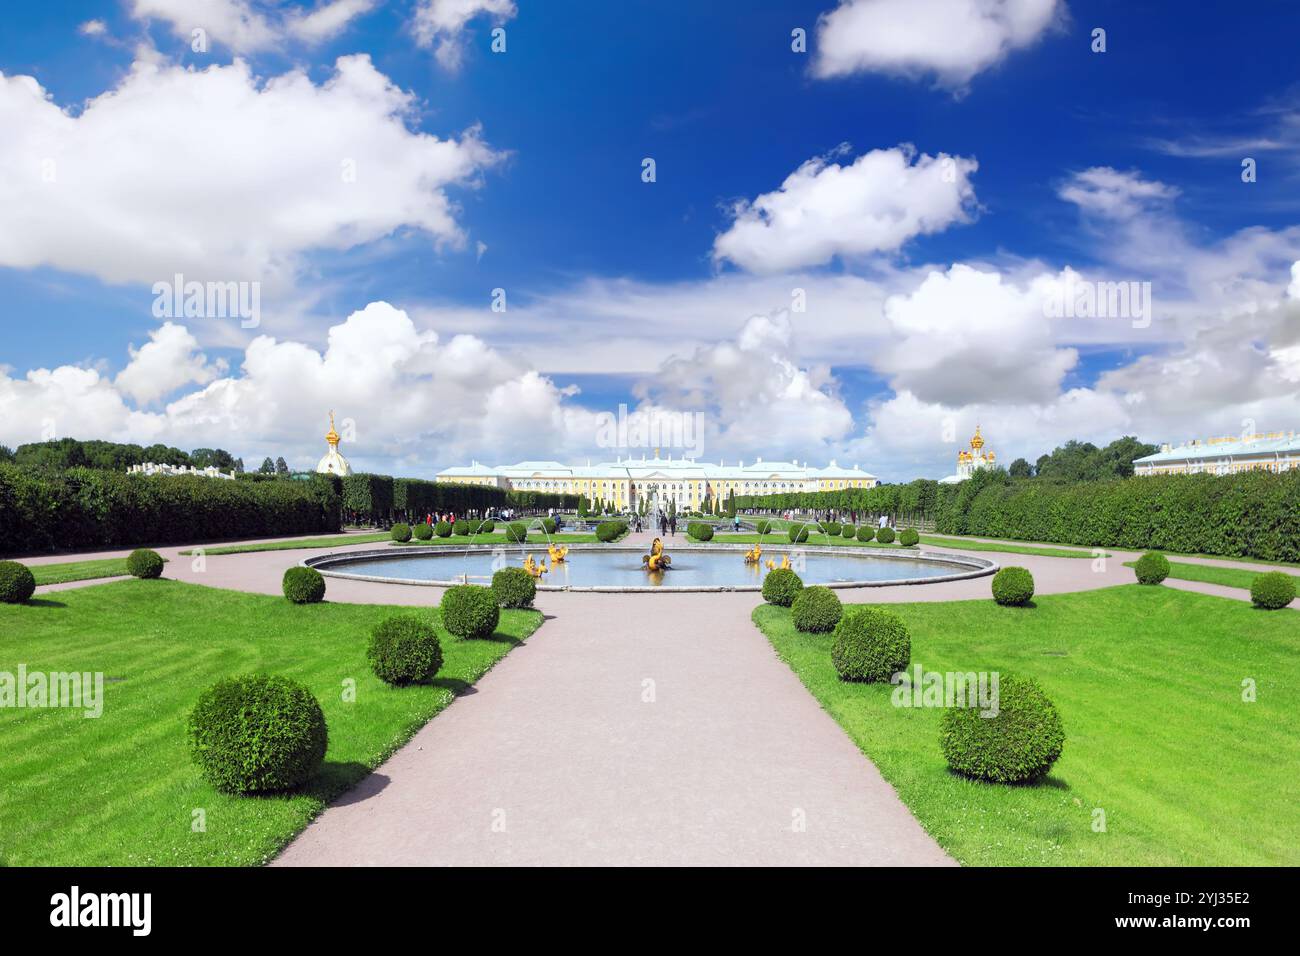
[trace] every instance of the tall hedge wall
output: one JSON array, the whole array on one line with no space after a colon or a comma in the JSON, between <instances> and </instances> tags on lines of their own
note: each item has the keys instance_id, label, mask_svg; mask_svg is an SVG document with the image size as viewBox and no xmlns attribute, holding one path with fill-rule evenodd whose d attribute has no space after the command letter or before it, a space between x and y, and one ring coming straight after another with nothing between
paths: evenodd
<instances>
[{"instance_id":1,"label":"tall hedge wall","mask_svg":"<svg viewBox=\"0 0 1300 956\"><path fill-rule=\"evenodd\" d=\"M55 472L0 465L0 554L151 544L190 543L206 540L338 531L340 498L337 479L317 475L308 480L236 481L187 476L148 476L85 468Z\"/></svg>"}]
</instances>

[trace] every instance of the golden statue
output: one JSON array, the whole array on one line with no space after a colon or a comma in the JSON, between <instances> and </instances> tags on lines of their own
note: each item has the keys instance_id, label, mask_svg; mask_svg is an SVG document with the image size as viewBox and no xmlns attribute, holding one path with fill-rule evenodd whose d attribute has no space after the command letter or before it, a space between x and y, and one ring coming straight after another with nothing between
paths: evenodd
<instances>
[{"instance_id":1,"label":"golden statue","mask_svg":"<svg viewBox=\"0 0 1300 956\"><path fill-rule=\"evenodd\" d=\"M523 563L523 568L532 578L539 578L544 574L549 573L550 567L544 562L540 564L536 563L533 556L529 553L526 557Z\"/></svg>"},{"instance_id":2,"label":"golden statue","mask_svg":"<svg viewBox=\"0 0 1300 956\"><path fill-rule=\"evenodd\" d=\"M769 558L766 563L767 570L784 569L790 569L791 566L788 554L782 554L781 562L778 566L773 559Z\"/></svg>"},{"instance_id":3,"label":"golden statue","mask_svg":"<svg viewBox=\"0 0 1300 956\"><path fill-rule=\"evenodd\" d=\"M554 565L565 561L569 550L568 546L562 546L554 544L548 544L548 550L551 564Z\"/></svg>"},{"instance_id":4,"label":"golden statue","mask_svg":"<svg viewBox=\"0 0 1300 956\"><path fill-rule=\"evenodd\" d=\"M671 564L671 557L663 551L663 544L660 538L656 537L653 541L650 553L642 556L642 563L647 571L656 572L669 569Z\"/></svg>"},{"instance_id":5,"label":"golden statue","mask_svg":"<svg viewBox=\"0 0 1300 956\"><path fill-rule=\"evenodd\" d=\"M744 554L744 560L746 564L758 564L762 553L761 544L755 544L755 546Z\"/></svg>"}]
</instances>

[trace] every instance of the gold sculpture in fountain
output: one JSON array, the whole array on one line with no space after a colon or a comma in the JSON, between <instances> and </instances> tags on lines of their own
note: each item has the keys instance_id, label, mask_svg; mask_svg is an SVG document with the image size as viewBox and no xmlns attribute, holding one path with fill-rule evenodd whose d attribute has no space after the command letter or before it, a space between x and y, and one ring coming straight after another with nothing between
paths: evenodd
<instances>
[{"instance_id":1,"label":"gold sculpture in fountain","mask_svg":"<svg viewBox=\"0 0 1300 956\"><path fill-rule=\"evenodd\" d=\"M535 561L533 555L528 554L523 563L523 568L531 577L538 578L549 572L550 568L545 562L545 558L540 564Z\"/></svg>"},{"instance_id":2,"label":"gold sculpture in fountain","mask_svg":"<svg viewBox=\"0 0 1300 956\"><path fill-rule=\"evenodd\" d=\"M769 558L766 563L767 570L784 569L790 569L791 566L788 554L782 554L781 564L778 566L772 558Z\"/></svg>"},{"instance_id":3,"label":"gold sculpture in fountain","mask_svg":"<svg viewBox=\"0 0 1300 956\"><path fill-rule=\"evenodd\" d=\"M671 557L663 551L663 544L660 538L656 537L653 541L650 553L642 556L642 563L646 570L652 572L664 571L671 567Z\"/></svg>"},{"instance_id":4,"label":"gold sculpture in fountain","mask_svg":"<svg viewBox=\"0 0 1300 956\"><path fill-rule=\"evenodd\" d=\"M756 544L751 550L745 552L744 557L745 564L757 564L761 558L762 550L760 544Z\"/></svg>"},{"instance_id":5,"label":"gold sculpture in fountain","mask_svg":"<svg viewBox=\"0 0 1300 956\"><path fill-rule=\"evenodd\" d=\"M548 544L548 551L551 564L554 565L565 561L569 550L568 546L562 546L554 544Z\"/></svg>"}]
</instances>

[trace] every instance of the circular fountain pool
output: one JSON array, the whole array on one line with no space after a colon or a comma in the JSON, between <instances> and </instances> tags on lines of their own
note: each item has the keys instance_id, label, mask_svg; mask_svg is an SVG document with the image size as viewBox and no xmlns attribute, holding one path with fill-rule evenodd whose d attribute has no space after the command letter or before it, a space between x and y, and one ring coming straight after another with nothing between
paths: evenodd
<instances>
[{"instance_id":1,"label":"circular fountain pool","mask_svg":"<svg viewBox=\"0 0 1300 956\"><path fill-rule=\"evenodd\" d=\"M980 558L904 550L886 551L841 547L764 550L760 565L743 562L744 545L683 546L666 548L672 559L670 571L647 573L640 560L646 549L596 545L571 545L567 561L555 565L538 581L541 590L651 591L670 590L760 590L769 557L779 565L786 554L803 582L837 588L933 583L987 575L998 569L996 563ZM382 582L442 586L464 583L488 584L495 569L521 566L526 554L540 562L547 556L545 547L511 546L494 548L481 546L454 549L405 547L318 556L302 562L327 575Z\"/></svg>"}]
</instances>

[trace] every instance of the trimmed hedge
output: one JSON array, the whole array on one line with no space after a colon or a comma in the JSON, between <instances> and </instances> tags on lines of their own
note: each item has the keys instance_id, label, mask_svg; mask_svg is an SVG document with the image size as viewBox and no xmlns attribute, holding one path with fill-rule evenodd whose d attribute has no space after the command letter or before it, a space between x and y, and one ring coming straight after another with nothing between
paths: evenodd
<instances>
[{"instance_id":1,"label":"trimmed hedge","mask_svg":"<svg viewBox=\"0 0 1300 956\"><path fill-rule=\"evenodd\" d=\"M493 575L491 589L498 604L504 608L524 608L532 606L537 590L536 580L520 567L511 567L499 570Z\"/></svg>"},{"instance_id":2,"label":"trimmed hedge","mask_svg":"<svg viewBox=\"0 0 1300 956\"><path fill-rule=\"evenodd\" d=\"M757 533L761 535L767 535L772 529L772 523L768 520L758 520L755 525Z\"/></svg>"},{"instance_id":3,"label":"trimmed hedge","mask_svg":"<svg viewBox=\"0 0 1300 956\"><path fill-rule=\"evenodd\" d=\"M282 589L285 597L295 604L319 603L324 597L326 588L324 576L316 569L303 566L293 566L285 570L282 581Z\"/></svg>"},{"instance_id":4,"label":"trimmed hedge","mask_svg":"<svg viewBox=\"0 0 1300 956\"><path fill-rule=\"evenodd\" d=\"M434 524L434 534L438 537L443 538L447 538L451 536L453 530L453 526L449 521L441 520Z\"/></svg>"},{"instance_id":5,"label":"trimmed hedge","mask_svg":"<svg viewBox=\"0 0 1300 956\"><path fill-rule=\"evenodd\" d=\"M902 619L890 612L866 605L854 605L845 610L834 630L834 641L831 654L832 662L841 680L849 681L878 682L889 681L894 673L905 670L910 662L910 634Z\"/></svg>"},{"instance_id":6,"label":"trimmed hedge","mask_svg":"<svg viewBox=\"0 0 1300 956\"><path fill-rule=\"evenodd\" d=\"M828 536L833 537L837 537L841 535L841 525L837 522L828 522L823 525L823 529Z\"/></svg>"},{"instance_id":7,"label":"trimmed hedge","mask_svg":"<svg viewBox=\"0 0 1300 956\"><path fill-rule=\"evenodd\" d=\"M1250 591L1253 604L1257 607L1270 610L1285 608L1296 598L1297 588L1295 576L1278 571L1259 574L1252 581Z\"/></svg>"},{"instance_id":8,"label":"trimmed hedge","mask_svg":"<svg viewBox=\"0 0 1300 956\"><path fill-rule=\"evenodd\" d=\"M129 574L139 579L155 579L160 577L164 566L164 562L161 556L155 551L143 548L132 551L126 559L126 568Z\"/></svg>"},{"instance_id":9,"label":"trimmed hedge","mask_svg":"<svg viewBox=\"0 0 1300 956\"><path fill-rule=\"evenodd\" d=\"M469 521L462 519L455 522L452 528L454 535L466 537L472 533L472 529Z\"/></svg>"},{"instance_id":10,"label":"trimmed hedge","mask_svg":"<svg viewBox=\"0 0 1300 956\"><path fill-rule=\"evenodd\" d=\"M688 535L698 541L705 542L712 540L714 536L714 529L712 525L701 522L692 522L688 524L687 531Z\"/></svg>"},{"instance_id":11,"label":"trimmed hedge","mask_svg":"<svg viewBox=\"0 0 1300 956\"><path fill-rule=\"evenodd\" d=\"M25 603L33 595L36 585L34 575L25 565L12 561L0 561L0 603L15 604Z\"/></svg>"},{"instance_id":12,"label":"trimmed hedge","mask_svg":"<svg viewBox=\"0 0 1300 956\"><path fill-rule=\"evenodd\" d=\"M917 545L920 539L919 534L915 529L909 528L905 528L899 534L899 544L905 547L912 547Z\"/></svg>"},{"instance_id":13,"label":"trimmed hedge","mask_svg":"<svg viewBox=\"0 0 1300 956\"><path fill-rule=\"evenodd\" d=\"M802 543L808 541L809 531L808 526L803 524L791 524L787 529L787 534L788 540L792 543Z\"/></svg>"},{"instance_id":14,"label":"trimmed hedge","mask_svg":"<svg viewBox=\"0 0 1300 956\"><path fill-rule=\"evenodd\" d=\"M506 525L505 534L507 541L514 543L522 543L526 542L528 533L525 525L521 522L513 522Z\"/></svg>"},{"instance_id":15,"label":"trimmed hedge","mask_svg":"<svg viewBox=\"0 0 1300 956\"><path fill-rule=\"evenodd\" d=\"M979 703L967 700L968 706L948 708L943 715L940 741L943 754L951 769L968 777L1000 783L1025 783L1040 779L1048 772L1061 753L1065 739L1060 714L1033 679L999 674L996 716L982 716Z\"/></svg>"},{"instance_id":16,"label":"trimmed hedge","mask_svg":"<svg viewBox=\"0 0 1300 956\"><path fill-rule=\"evenodd\" d=\"M790 607L803 587L803 582L792 569L775 568L767 573L762 586L762 596L766 602L779 606Z\"/></svg>"},{"instance_id":17,"label":"trimmed hedge","mask_svg":"<svg viewBox=\"0 0 1300 956\"><path fill-rule=\"evenodd\" d=\"M1146 585L1157 585L1163 582L1169 575L1171 568L1170 563L1164 555L1157 552L1148 552L1140 557L1135 563L1135 572L1139 583Z\"/></svg>"},{"instance_id":18,"label":"trimmed hedge","mask_svg":"<svg viewBox=\"0 0 1300 956\"><path fill-rule=\"evenodd\" d=\"M617 518L616 520L604 521L597 525L595 532L598 541L605 543L611 543L626 532L628 527L626 521Z\"/></svg>"},{"instance_id":19,"label":"trimmed hedge","mask_svg":"<svg viewBox=\"0 0 1300 956\"><path fill-rule=\"evenodd\" d=\"M443 625L455 636L464 639L491 637L499 622L500 612L494 592L490 588L477 585L458 585L447 589L443 596L440 606Z\"/></svg>"},{"instance_id":20,"label":"trimmed hedge","mask_svg":"<svg viewBox=\"0 0 1300 956\"><path fill-rule=\"evenodd\" d=\"M895 530L887 526L878 530L876 534L876 540L884 544L889 544L894 542L895 538Z\"/></svg>"},{"instance_id":21,"label":"trimmed hedge","mask_svg":"<svg viewBox=\"0 0 1300 956\"><path fill-rule=\"evenodd\" d=\"M367 656L375 675L387 683L399 686L426 681L434 677L443 662L442 650L435 628L427 621L413 614L388 616L372 629Z\"/></svg>"},{"instance_id":22,"label":"trimmed hedge","mask_svg":"<svg viewBox=\"0 0 1300 956\"><path fill-rule=\"evenodd\" d=\"M557 532L558 526L556 521L553 518L547 517L542 519L541 520L542 528L547 535L553 535Z\"/></svg>"},{"instance_id":23,"label":"trimmed hedge","mask_svg":"<svg viewBox=\"0 0 1300 956\"><path fill-rule=\"evenodd\" d=\"M841 534L843 538L850 539L855 537L859 529L855 526L851 524L844 524L841 528Z\"/></svg>"},{"instance_id":24,"label":"trimmed hedge","mask_svg":"<svg viewBox=\"0 0 1300 956\"><path fill-rule=\"evenodd\" d=\"M808 633L823 633L833 631L843 614L842 604L837 595L829 588L822 586L812 586L801 589L792 604L792 619L797 631Z\"/></svg>"},{"instance_id":25,"label":"trimmed hedge","mask_svg":"<svg viewBox=\"0 0 1300 956\"><path fill-rule=\"evenodd\" d=\"M491 520L485 520L480 523L478 533L487 534L494 532L495 528L495 523Z\"/></svg>"},{"instance_id":26,"label":"trimmed hedge","mask_svg":"<svg viewBox=\"0 0 1300 956\"><path fill-rule=\"evenodd\" d=\"M1017 566L1009 566L1001 569L994 575L991 584L992 595L997 604L1007 606L1023 606L1029 603L1034 593L1034 582L1031 574L1027 569Z\"/></svg>"},{"instance_id":27,"label":"trimmed hedge","mask_svg":"<svg viewBox=\"0 0 1300 956\"><path fill-rule=\"evenodd\" d=\"M189 717L187 729L191 755L204 777L219 790L230 793L257 793L290 790L306 782L322 765L328 742L326 722L320 705L307 688L285 676L251 675L220 680L201 694Z\"/></svg>"},{"instance_id":28,"label":"trimmed hedge","mask_svg":"<svg viewBox=\"0 0 1300 956\"><path fill-rule=\"evenodd\" d=\"M867 525L859 526L856 532L857 540L864 543L872 541L875 536L875 528Z\"/></svg>"},{"instance_id":29,"label":"trimmed hedge","mask_svg":"<svg viewBox=\"0 0 1300 956\"><path fill-rule=\"evenodd\" d=\"M431 540L433 536L433 528L426 522L422 522L415 525L412 531L413 537L418 540L425 541Z\"/></svg>"},{"instance_id":30,"label":"trimmed hedge","mask_svg":"<svg viewBox=\"0 0 1300 956\"><path fill-rule=\"evenodd\" d=\"M390 531L390 536L393 541L404 543L410 541L412 537L412 529L410 525L402 522L398 522L393 525Z\"/></svg>"}]
</instances>

